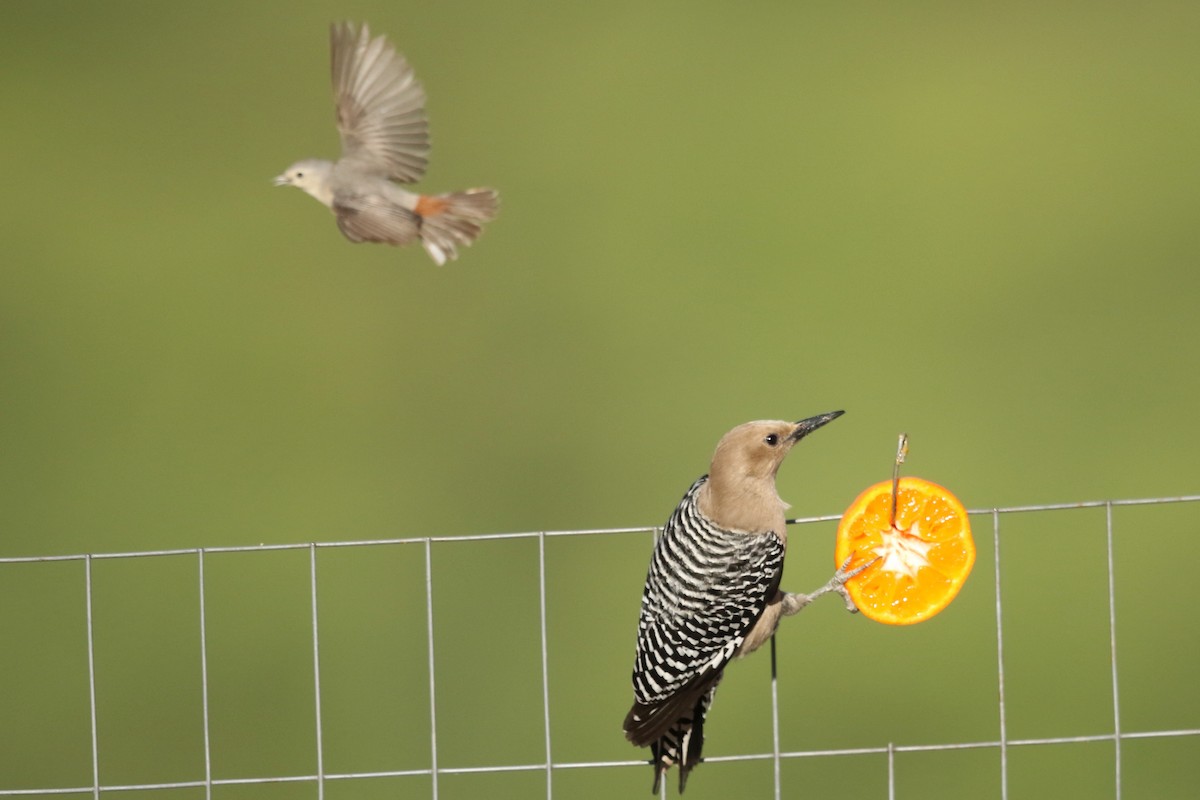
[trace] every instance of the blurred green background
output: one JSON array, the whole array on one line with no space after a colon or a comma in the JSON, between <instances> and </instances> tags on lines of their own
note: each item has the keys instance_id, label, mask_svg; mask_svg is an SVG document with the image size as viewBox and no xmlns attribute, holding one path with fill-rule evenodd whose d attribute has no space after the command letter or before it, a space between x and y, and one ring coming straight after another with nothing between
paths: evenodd
<instances>
[{"instance_id":1,"label":"blurred green background","mask_svg":"<svg viewBox=\"0 0 1200 800\"><path fill-rule=\"evenodd\" d=\"M1200 7L1193 3L668 3L436 2L86 3L8 1L0 11L6 188L0 201L0 557L661 524L727 429L748 419L849 412L794 453L778 484L798 516L839 513L863 487L887 476L897 432L912 435L909 472L949 485L970 508L1200 492L1200 380ZM781 738L785 750L996 740L998 729L991 519L976 516L977 572L948 612L914 629L885 629L823 601L785 625L779 641ZM458 261L438 270L421 250L350 245L314 200L269 184L294 159L337 155L327 71L327 24L342 18L365 19L403 49L427 88L435 151L423 190L499 187L503 213ZM323 549L318 556L324 770L341 773L430 767L423 546ZM196 556L97 561L93 568L99 778L106 786L204 778ZM432 548L440 768L544 762L536 541L437 544ZM205 562L212 770L217 779L316 773L308 551L208 555ZM1113 731L1103 508L1001 517L1009 737L1098 735ZM79 562L0 565L0 790L92 785L83 565ZM555 762L639 758L621 737L648 534L546 541L550 714ZM1200 503L1114 510L1122 730L1200 728L1199 639L1190 574L1200 557ZM1010 797L1112 797L1113 744L1101 743L1011 749ZM731 668L709 721L709 756L770 749L769 658L759 655ZM999 797L999 753L991 749L898 755L896 797ZM1193 798L1200 778L1200 737L1124 742L1124 797ZM785 796L886 797L886 760L865 756L785 761ZM555 771L554 797L643 796L650 767ZM771 763L705 764L689 784L688 797L764 796L771 788ZM795 528L785 587L811 590L830 575L833 523ZM442 776L439 798L544 795L544 773ZM329 782L328 798L429 797L429 777ZM216 788L219 798L316 798L313 783ZM203 798L192 790L129 793L138 798Z\"/></svg>"}]
</instances>

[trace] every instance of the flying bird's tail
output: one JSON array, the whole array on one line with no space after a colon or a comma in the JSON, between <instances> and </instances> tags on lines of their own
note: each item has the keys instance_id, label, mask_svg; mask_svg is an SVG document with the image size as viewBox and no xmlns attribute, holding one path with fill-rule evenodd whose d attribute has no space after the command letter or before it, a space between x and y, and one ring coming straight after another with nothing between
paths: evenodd
<instances>
[{"instance_id":1,"label":"flying bird's tail","mask_svg":"<svg viewBox=\"0 0 1200 800\"><path fill-rule=\"evenodd\" d=\"M415 210L420 219L420 237L424 247L432 259L440 266L448 260L457 258L457 246L470 244L481 235L484 224L496 216L498 208L498 194L494 189L476 188L458 192L436 195L423 195L419 197Z\"/></svg>"}]
</instances>

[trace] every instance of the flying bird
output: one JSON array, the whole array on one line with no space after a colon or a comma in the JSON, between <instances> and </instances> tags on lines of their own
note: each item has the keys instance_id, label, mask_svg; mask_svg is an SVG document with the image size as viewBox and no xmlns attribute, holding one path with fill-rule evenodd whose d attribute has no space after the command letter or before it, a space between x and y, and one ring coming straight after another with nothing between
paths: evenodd
<instances>
[{"instance_id":1,"label":"flying bird","mask_svg":"<svg viewBox=\"0 0 1200 800\"><path fill-rule=\"evenodd\" d=\"M695 481L666 523L655 545L643 591L632 680L635 700L622 725L627 739L638 747L651 747L655 794L668 767L679 765L679 789L682 794L690 770L701 761L704 721L726 666L733 658L750 653L772 637L782 616L794 614L823 593L838 592L851 612L856 610L843 583L870 564L847 571L848 561L823 587L808 595L780 590L787 536L783 502L776 491L776 474L786 455L800 439L843 414L840 410L793 422L756 420L729 430L717 445L708 474Z\"/></svg>"},{"instance_id":2,"label":"flying bird","mask_svg":"<svg viewBox=\"0 0 1200 800\"><path fill-rule=\"evenodd\" d=\"M372 38L367 26L346 22L332 25L330 39L332 84L343 155L335 162L311 158L294 163L274 179L275 185L299 187L332 210L342 234L352 242L377 242L402 246L418 239L438 266L457 257L457 246L471 244L497 212L498 192L487 187L430 196L406 190L396 184L415 184L426 172L430 147L424 90L405 58L382 36Z\"/></svg>"}]
</instances>

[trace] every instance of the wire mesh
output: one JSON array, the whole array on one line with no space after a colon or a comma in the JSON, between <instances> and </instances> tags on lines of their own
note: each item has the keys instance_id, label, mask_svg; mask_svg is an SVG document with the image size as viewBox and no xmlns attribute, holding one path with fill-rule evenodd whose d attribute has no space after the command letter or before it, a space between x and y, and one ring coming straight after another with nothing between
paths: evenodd
<instances>
[{"instance_id":1,"label":"wire mesh","mask_svg":"<svg viewBox=\"0 0 1200 800\"><path fill-rule=\"evenodd\" d=\"M640 527L360 540L352 541L153 550L133 552L0 558L0 565L78 561L83 563L92 785L34 788L6 785L0 775L0 797L27 796L92 795L137 790L203 788L205 797L211 799L214 787L296 783L313 784L323 800L327 783L391 777L428 776L433 799L439 798L439 777L451 775L523 772L544 772L546 798L555 797L555 771L645 767L645 759L597 761L554 761L552 748L549 652L552 646L547 625L546 540L570 537L656 535L657 527ZM1111 742L1115 752L1114 795L1121 799L1123 741L1200 736L1200 727L1126 731L1122 726L1119 685L1113 507L1200 502L1200 495L1185 496L1019 506L969 511L970 516L990 519L994 560L996 684L999 726L994 739L932 743L888 743L882 746L795 750L782 750L775 642L771 646L771 751L706 757L706 763L773 761L774 797L783 796L782 764L785 760L870 755L885 756L887 764L887 797L896 797L896 758L897 754L943 751L991 749L998 751L1001 799L1009 798L1009 756L1011 749L1071 743ZM429 768L349 772L326 772L322 723L321 644L318 608L318 550L369 546L420 547L423 552L426 642L428 653ZM1002 594L1001 519L1006 515L1082 508L1104 508L1107 575L1108 648L1111 665L1111 732L1074 736L1011 738L1008 731ZM544 729L544 758L534 763L461 766L445 766L439 759L437 687L433 544L520 540L536 540L539 609L541 725ZM167 556L195 556L198 582L199 666L203 732L203 776L188 780L126 784L101 783L102 745L98 720L93 568L96 561L151 558ZM214 554L307 550L315 731L315 773L253 777L220 777L214 766L210 712L209 618L206 591L206 557ZM788 520L791 526L838 520L837 514ZM13 737L21 719L0 720L0 733Z\"/></svg>"}]
</instances>

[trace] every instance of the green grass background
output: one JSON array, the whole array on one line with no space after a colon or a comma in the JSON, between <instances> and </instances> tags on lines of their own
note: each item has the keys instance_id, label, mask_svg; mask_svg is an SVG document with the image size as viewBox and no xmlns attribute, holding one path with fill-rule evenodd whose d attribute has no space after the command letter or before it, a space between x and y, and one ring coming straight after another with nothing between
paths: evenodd
<instances>
[{"instance_id":1,"label":"green grass background","mask_svg":"<svg viewBox=\"0 0 1200 800\"><path fill-rule=\"evenodd\" d=\"M794 452L778 483L797 515L839 513L864 486L886 477L897 432L912 435L909 472L949 485L970 508L1198 492L1200 353L1200 7L1193 3L375 2L38 2L0 8L4 163L0 247L0 557L660 524L706 462L719 435L742 420L849 412ZM783 747L790 750L997 739L991 520L977 517L977 572L948 612L914 629L885 629L823 601L786 625L778 641ZM427 88L435 146L426 191L490 185L502 190L502 215L459 261L437 270L420 250L350 245L313 200L269 184L294 159L337 154L327 76L327 25L337 18L366 19L404 50ZM430 766L423 549L414 545L319 552L325 771L419 769ZM93 566L99 777L105 786L203 778L197 565L192 556L98 562ZM433 547L439 767L543 762L536 542L445 543ZM308 553L213 554L206 559L212 766L217 779L316 772ZM1009 736L1017 738L1112 732L1103 509L1002 517ZM91 785L83 563L0 564L0 789ZM649 536L556 539L546 542L551 734L556 762L635 758L620 733ZM1200 640L1191 581L1200 553L1200 504L1114 511L1122 730L1200 727ZM1113 744L1098 743L1011 750L1010 797L1112 797ZM761 655L731 668L711 716L708 754L763 752L770 747L769 660ZM992 749L898 756L896 797L999 797L999 753ZM1200 738L1124 742L1124 797L1194 798L1200 777ZM782 775L787 797L886 797L883 757L788 760ZM557 770L555 797L645 796L650 769ZM765 796L771 763L707 764L694 774L688 797ZM811 590L831 571L832 523L795 528L785 585ZM439 798L543 795L544 773L442 776ZM429 777L329 783L328 798L429 797ZM215 788L221 798L316 798L314 784ZM203 798L198 789L112 794L132 798Z\"/></svg>"}]
</instances>

